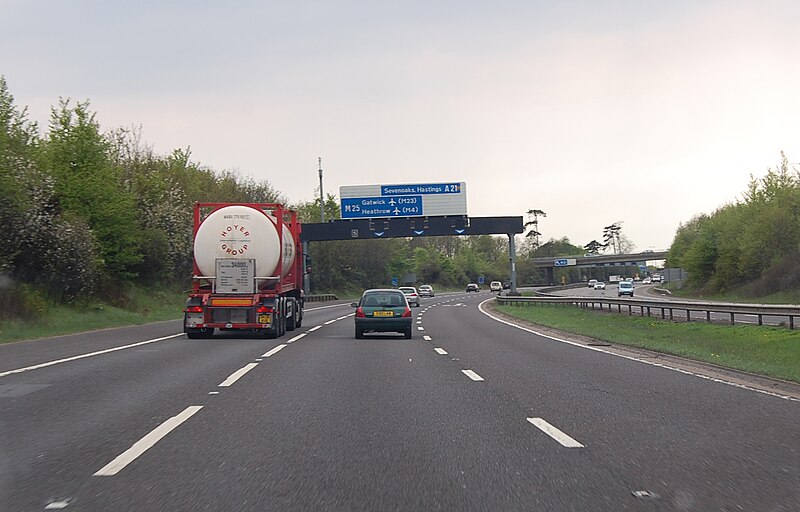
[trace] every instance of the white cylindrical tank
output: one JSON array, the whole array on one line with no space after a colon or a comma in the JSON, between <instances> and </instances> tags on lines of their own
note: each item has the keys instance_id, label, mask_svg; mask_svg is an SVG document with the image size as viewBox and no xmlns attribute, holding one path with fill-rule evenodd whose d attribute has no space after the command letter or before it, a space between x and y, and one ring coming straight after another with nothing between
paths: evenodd
<instances>
[{"instance_id":1,"label":"white cylindrical tank","mask_svg":"<svg viewBox=\"0 0 800 512\"><path fill-rule=\"evenodd\" d=\"M256 276L275 276L281 253L280 244L277 229L277 220L263 211L246 206L232 205L215 210L203 220L199 227L194 240L194 257L202 276L215 276L216 258L246 259L256 259ZM295 258L296 248L290 229L283 225L283 256L281 277L289 273Z\"/></svg>"}]
</instances>

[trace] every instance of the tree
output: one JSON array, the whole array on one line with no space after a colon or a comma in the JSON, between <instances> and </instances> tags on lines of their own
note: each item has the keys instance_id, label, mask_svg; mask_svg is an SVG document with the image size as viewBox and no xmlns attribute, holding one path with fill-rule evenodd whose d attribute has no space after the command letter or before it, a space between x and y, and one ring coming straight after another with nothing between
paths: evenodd
<instances>
[{"instance_id":1,"label":"tree","mask_svg":"<svg viewBox=\"0 0 800 512\"><path fill-rule=\"evenodd\" d=\"M619 253L620 238L621 226L620 227L621 222L617 222L605 227L604 228L603 236L604 240L604 247L611 247L614 254Z\"/></svg>"},{"instance_id":2,"label":"tree","mask_svg":"<svg viewBox=\"0 0 800 512\"><path fill-rule=\"evenodd\" d=\"M588 243L584 246L584 250L589 253L594 254L598 254L600 250L604 248L605 246L596 240L592 240L592 241Z\"/></svg>"},{"instance_id":3,"label":"tree","mask_svg":"<svg viewBox=\"0 0 800 512\"><path fill-rule=\"evenodd\" d=\"M42 166L55 178L55 193L60 208L85 220L96 237L103 267L110 277L124 280L136 277L133 267L142 261L139 246L141 233L137 224L134 196L123 188L120 174L111 163L108 154L109 146L102 135L94 114L90 112L88 102L79 102L73 108L68 100L62 100L52 109L48 136L42 147L41 158Z\"/></svg>"}]
</instances>

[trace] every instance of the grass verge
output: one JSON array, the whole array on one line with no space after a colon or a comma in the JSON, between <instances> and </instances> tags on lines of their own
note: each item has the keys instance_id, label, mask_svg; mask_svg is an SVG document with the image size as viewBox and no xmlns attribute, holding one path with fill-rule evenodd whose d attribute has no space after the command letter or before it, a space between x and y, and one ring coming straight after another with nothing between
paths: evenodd
<instances>
[{"instance_id":1,"label":"grass verge","mask_svg":"<svg viewBox=\"0 0 800 512\"><path fill-rule=\"evenodd\" d=\"M735 369L796 382L800 382L800 331L779 327L740 325L720 325L697 322L689 323L679 323L648 317L638 317L552 305L524 306L508 306L492 305L494 309L505 314L537 324L614 343L662 352Z\"/></svg>"},{"instance_id":2,"label":"grass verge","mask_svg":"<svg viewBox=\"0 0 800 512\"><path fill-rule=\"evenodd\" d=\"M163 320L180 319L187 294L169 291L136 289L128 294L129 303L124 309L99 302L93 302L83 306L53 305L48 306L41 317L35 321L12 320L0 322L0 343L46 337L128 325L138 325Z\"/></svg>"}]
</instances>

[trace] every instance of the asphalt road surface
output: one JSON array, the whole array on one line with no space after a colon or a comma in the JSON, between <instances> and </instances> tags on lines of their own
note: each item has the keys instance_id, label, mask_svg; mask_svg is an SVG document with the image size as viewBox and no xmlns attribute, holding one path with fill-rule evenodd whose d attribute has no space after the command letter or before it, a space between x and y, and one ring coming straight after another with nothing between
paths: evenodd
<instances>
[{"instance_id":1,"label":"asphalt road surface","mask_svg":"<svg viewBox=\"0 0 800 512\"><path fill-rule=\"evenodd\" d=\"M50 510L110 511L425 510L658 511L798 511L800 502L800 402L790 396L760 392L587 347L541 336L484 315L490 293L437 295L416 308L413 340L389 334L354 340L352 310L348 305L309 306L303 327L276 340L219 337L209 340L187 340L177 321L0 346L0 510L6 512Z\"/></svg>"}]
</instances>

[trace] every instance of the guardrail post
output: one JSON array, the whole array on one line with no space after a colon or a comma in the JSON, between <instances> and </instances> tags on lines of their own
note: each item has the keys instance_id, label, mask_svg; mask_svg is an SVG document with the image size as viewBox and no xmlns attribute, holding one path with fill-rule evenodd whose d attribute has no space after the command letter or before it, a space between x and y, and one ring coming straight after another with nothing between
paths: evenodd
<instances>
[{"instance_id":1,"label":"guardrail post","mask_svg":"<svg viewBox=\"0 0 800 512\"><path fill-rule=\"evenodd\" d=\"M628 304L629 317L630 316L632 315L632 308L630 304Z\"/></svg>"},{"instance_id":2,"label":"guardrail post","mask_svg":"<svg viewBox=\"0 0 800 512\"><path fill-rule=\"evenodd\" d=\"M758 315L758 325L761 326L762 326L762 319L763 315L759 314Z\"/></svg>"},{"instance_id":3,"label":"guardrail post","mask_svg":"<svg viewBox=\"0 0 800 512\"><path fill-rule=\"evenodd\" d=\"M707 321L709 324L711 321L710 311L706 311L706 315Z\"/></svg>"},{"instance_id":4,"label":"guardrail post","mask_svg":"<svg viewBox=\"0 0 800 512\"><path fill-rule=\"evenodd\" d=\"M662 307L661 310L661 319L664 320L665 318L665 308Z\"/></svg>"},{"instance_id":5,"label":"guardrail post","mask_svg":"<svg viewBox=\"0 0 800 512\"><path fill-rule=\"evenodd\" d=\"M671 308L669 308L669 316L670 320L672 320L674 319L673 314L673 309Z\"/></svg>"},{"instance_id":6,"label":"guardrail post","mask_svg":"<svg viewBox=\"0 0 800 512\"><path fill-rule=\"evenodd\" d=\"M691 312L688 308L686 311L686 318L687 322L690 322L691 320Z\"/></svg>"},{"instance_id":7,"label":"guardrail post","mask_svg":"<svg viewBox=\"0 0 800 512\"><path fill-rule=\"evenodd\" d=\"M650 317L651 315L651 310L650 306L647 306L647 316Z\"/></svg>"},{"instance_id":8,"label":"guardrail post","mask_svg":"<svg viewBox=\"0 0 800 512\"><path fill-rule=\"evenodd\" d=\"M734 313L732 312L731 311L730 316L731 324L735 324L735 322Z\"/></svg>"},{"instance_id":9,"label":"guardrail post","mask_svg":"<svg viewBox=\"0 0 800 512\"><path fill-rule=\"evenodd\" d=\"M790 330L793 330L794 328L794 317L791 315L789 315L789 322Z\"/></svg>"}]
</instances>

